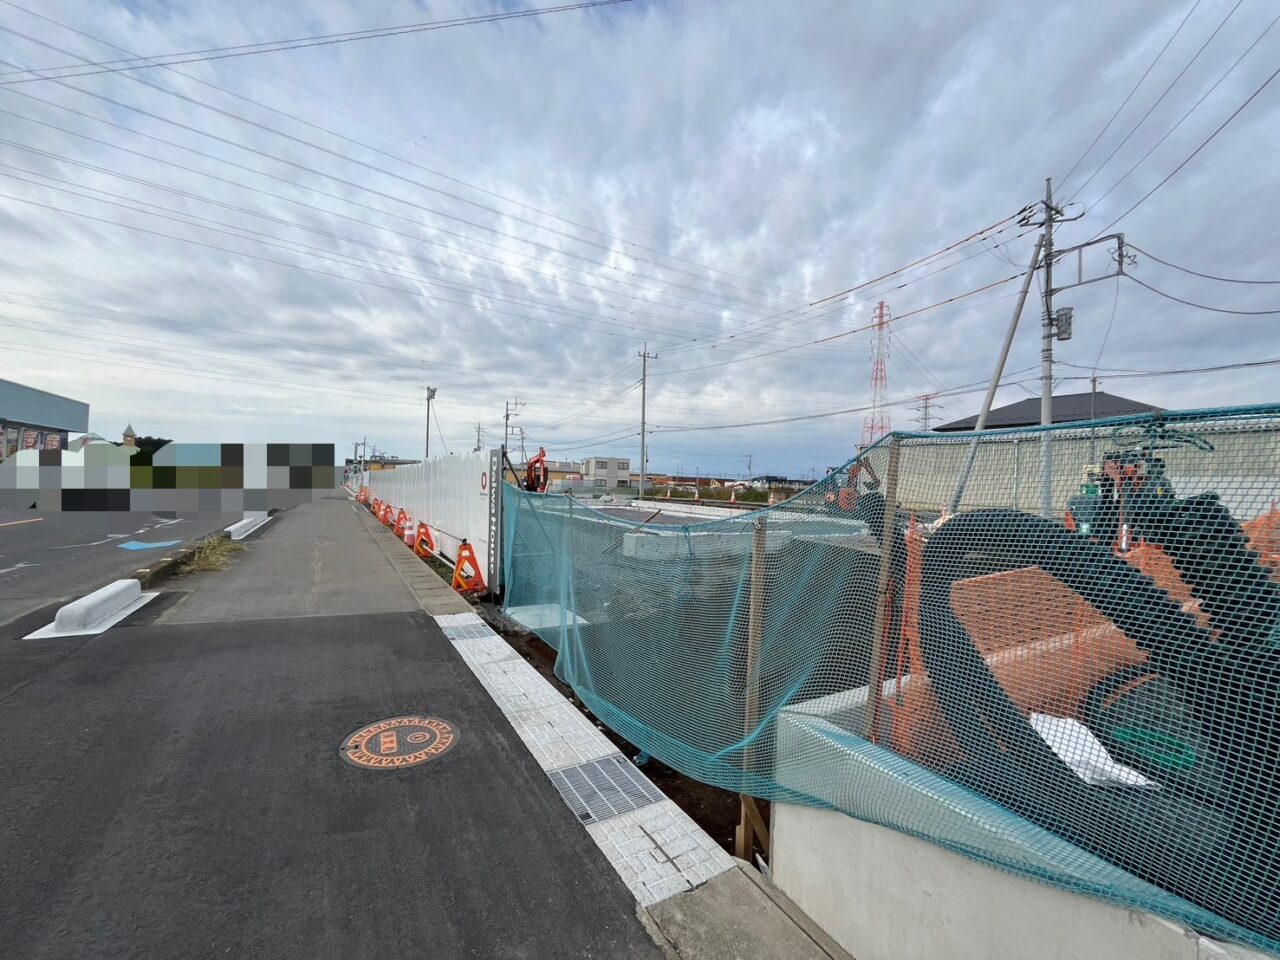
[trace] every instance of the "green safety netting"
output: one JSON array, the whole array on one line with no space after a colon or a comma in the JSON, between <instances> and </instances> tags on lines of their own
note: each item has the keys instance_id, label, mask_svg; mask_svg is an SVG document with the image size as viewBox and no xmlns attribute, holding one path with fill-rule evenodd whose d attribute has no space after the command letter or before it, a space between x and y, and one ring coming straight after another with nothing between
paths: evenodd
<instances>
[{"instance_id":1,"label":"green safety netting","mask_svg":"<svg viewBox=\"0 0 1280 960\"><path fill-rule=\"evenodd\" d=\"M679 515L680 504L605 505L507 488L504 494L504 601L507 612L557 649L557 672L601 720L643 750L695 779L756 797L825 806L915 835L1023 875L1177 919L1205 933L1280 950L1280 823L1277 810L1280 650L1280 406L1158 414L1050 428L963 434L893 434L794 498L776 506L714 521Z\"/></svg>"}]
</instances>

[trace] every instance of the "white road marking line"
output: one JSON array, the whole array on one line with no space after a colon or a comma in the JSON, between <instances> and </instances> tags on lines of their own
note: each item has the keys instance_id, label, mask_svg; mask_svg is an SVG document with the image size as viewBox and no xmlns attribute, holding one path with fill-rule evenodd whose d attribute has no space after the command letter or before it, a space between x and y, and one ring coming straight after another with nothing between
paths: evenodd
<instances>
[{"instance_id":1,"label":"white road marking line","mask_svg":"<svg viewBox=\"0 0 1280 960\"><path fill-rule=\"evenodd\" d=\"M0 523L0 527L6 527L16 525L28 524L42 521L44 517L38 517L27 519Z\"/></svg>"},{"instance_id":2,"label":"white road marking line","mask_svg":"<svg viewBox=\"0 0 1280 960\"><path fill-rule=\"evenodd\" d=\"M5 574L14 571L39 565L40 564L25 562L20 562L14 566L2 569L0 569L0 574Z\"/></svg>"},{"instance_id":3,"label":"white road marking line","mask_svg":"<svg viewBox=\"0 0 1280 960\"><path fill-rule=\"evenodd\" d=\"M84 547L108 543L114 539L119 539L130 535L128 534L109 534L106 539L80 544L54 546L49 549L71 549L79 547Z\"/></svg>"}]
</instances>

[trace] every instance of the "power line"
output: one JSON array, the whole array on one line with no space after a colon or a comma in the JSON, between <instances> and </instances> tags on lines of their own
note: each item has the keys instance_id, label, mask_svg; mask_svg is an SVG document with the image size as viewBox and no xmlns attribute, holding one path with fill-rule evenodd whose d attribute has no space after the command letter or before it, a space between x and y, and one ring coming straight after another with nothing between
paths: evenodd
<instances>
[{"instance_id":1,"label":"power line","mask_svg":"<svg viewBox=\"0 0 1280 960\"><path fill-rule=\"evenodd\" d=\"M661 427L654 428L654 432L663 433L679 433L778 425L827 418L856 413L864 413L873 408L871 405L860 406L791 417L736 423L693 426ZM934 395L943 397L960 396L986 389L987 381L978 381ZM916 397L908 396L886 401L885 406L897 406L912 401ZM1009 386L1021 382L1003 380L1001 386Z\"/></svg>"},{"instance_id":2,"label":"power line","mask_svg":"<svg viewBox=\"0 0 1280 960\"><path fill-rule=\"evenodd\" d=\"M447 456L451 454L450 453L441 428L439 423L438 412L439 403L437 404L435 409L432 410L432 414L436 427L438 436Z\"/></svg>"},{"instance_id":3,"label":"power line","mask_svg":"<svg viewBox=\"0 0 1280 960\"><path fill-rule=\"evenodd\" d=\"M1088 210L1092 210L1108 196L1154 153L1227 78L1254 49L1280 20L1280 16L1276 16L1254 40L1199 98L1130 168L1105 191L1089 205Z\"/></svg>"},{"instance_id":4,"label":"power line","mask_svg":"<svg viewBox=\"0 0 1280 960\"><path fill-rule=\"evenodd\" d=\"M745 356L735 357L713 363L690 367L658 371L655 375L663 375L701 371L777 355L781 353L821 344L823 340L814 340ZM871 329L871 325L865 325L840 333L841 337ZM902 318L915 315L941 305L940 303L903 314ZM980 306L1018 295L1014 293L981 302L975 306ZM956 300L981 291L977 290L950 299ZM902 317L897 317L893 319L895 323ZM954 312L943 316L952 316ZM1008 282L1004 280L996 283Z\"/></svg>"},{"instance_id":5,"label":"power line","mask_svg":"<svg viewBox=\"0 0 1280 960\"><path fill-rule=\"evenodd\" d=\"M73 70L81 72L62 73L55 77L34 76L0 82L0 86L34 82L39 80L69 78L233 58L426 32L476 24L526 18L629 2L631 0L589 0L585 2L551 7L426 22L390 27L214 48L144 57L84 63L21 71L27 73ZM10 6L30 12L7 0L0 0ZM85 66L96 68L91 70L80 70Z\"/></svg>"},{"instance_id":6,"label":"power line","mask_svg":"<svg viewBox=\"0 0 1280 960\"><path fill-rule=\"evenodd\" d=\"M43 21L113 49L130 55L130 61L139 60L148 61L149 65L161 66L170 73L291 120L389 158L394 159L475 191L609 238L649 252L657 253L669 259L731 277L736 275L685 258L619 237L512 198L426 166L413 160L384 150L288 112L269 105L191 74L177 70L166 64L157 63L154 58L139 57L129 50L100 37L8 0L0 0L11 7ZM782 292L782 288L749 278L742 278L763 287L776 289ZM317 93L304 85L300 88L313 95ZM532 185L525 181L519 181L506 177L527 187ZM323 98L334 102L334 97L328 96ZM354 108L371 116L368 111ZM129 61L109 61L113 63ZM545 192L545 188L535 187Z\"/></svg>"},{"instance_id":7,"label":"power line","mask_svg":"<svg viewBox=\"0 0 1280 960\"><path fill-rule=\"evenodd\" d=\"M1196 52L1161 93L1137 122L1075 192L1072 196L1078 196L1111 160L1150 116L1178 82L1186 73L1240 7L1245 0L1237 0L1236 3L1205 40Z\"/></svg>"},{"instance_id":8,"label":"power line","mask_svg":"<svg viewBox=\"0 0 1280 960\"><path fill-rule=\"evenodd\" d=\"M289 245L286 249L298 248L295 252L308 252L313 256L364 265L373 262L343 254L331 253L321 248L261 231L179 210L149 201L89 186L91 192L129 203L102 200L98 201L207 230L274 246ZM398 249L377 244L229 204L119 173L124 179L197 200L296 229L400 257L460 272L469 276L526 288L536 295L541 291L523 282L493 274L474 272L439 260L423 257ZM477 292L489 298L542 309L569 317L608 320L598 314L572 309L564 309L540 302L491 291L474 285L415 273L406 275L449 289ZM690 321L621 308L611 303L561 293L559 298L606 307L610 310L658 321L697 326ZM74 181L0 162L1 167L57 183L79 186ZM138 204L176 215L171 217L140 209L130 204ZM70 189L51 187L86 199L97 199ZM2 174L21 182L42 185L10 174ZM27 149L22 145L0 138L0 144L8 144ZM193 223L184 218L190 218L204 223ZM378 272L385 272L375 263ZM659 330L670 329L654 326ZM245 238L239 234L251 234ZM619 319L611 322L624 323Z\"/></svg>"},{"instance_id":9,"label":"power line","mask_svg":"<svg viewBox=\"0 0 1280 960\"><path fill-rule=\"evenodd\" d=\"M1266 310L1241 310L1216 307L1193 302L1166 293L1148 284L1131 274L1125 273L1127 277L1146 289L1162 297L1185 305L1218 313L1249 316L1275 315L1280 314L1280 309Z\"/></svg>"},{"instance_id":10,"label":"power line","mask_svg":"<svg viewBox=\"0 0 1280 960\"><path fill-rule=\"evenodd\" d=\"M718 340L704 341L695 337L687 344L667 349L668 354L685 353L707 348L714 349L735 339L747 344L753 340L741 336L750 328L773 319L785 318L779 325L784 326L802 322L814 323L843 312L846 308L860 303L877 301L892 292L896 292L960 265L991 250L984 246L970 255L882 290L867 290L862 298L838 302L826 311L818 313L809 312L814 308L807 307L780 313L745 325L736 332ZM807 346L819 341L804 341L789 344L777 352ZM1032 230L1028 230L1002 241L1000 245L1011 243ZM970 245L977 245L980 241L970 241ZM918 265L931 259L925 257ZM753 338L762 335L752 334ZM739 359L752 359L752 356ZM736 359L725 362L738 362Z\"/></svg>"},{"instance_id":11,"label":"power line","mask_svg":"<svg viewBox=\"0 0 1280 960\"><path fill-rule=\"evenodd\" d=\"M495 208L475 200L421 182L316 143L288 133L275 126L270 126L166 87L129 75L128 79L141 85L284 139L346 161L353 164L491 213L502 216L566 239L612 252L613 242L617 241L632 247L661 255L667 259L688 264L708 273L716 273L743 282L783 292L781 288L750 278L744 277L681 258L663 251L654 250L633 242L524 204L520 204L552 218L607 239L608 244L575 236ZM201 135L265 156L272 156L247 146L154 114L142 109L66 83L61 78L53 77L55 83L68 89L117 105L124 109L132 110ZM316 124L304 120L286 112L262 104L250 98L223 90L238 99L248 102L275 113L373 151L435 174L435 172L412 161L408 161ZM72 52L14 29L0 26L0 30L20 37L32 43L72 56L77 56ZM633 259L695 278L701 279L697 274L631 254ZM84 35L82 32L20 7L8 0L1 1L47 21ZM280 162L292 165L314 173L318 172L283 158L274 157ZM354 185L330 174L317 174L338 180L349 186ZM436 210L437 215L470 222ZM481 224L470 224L481 229L493 229ZM629 2L629 0L607 0L607 2ZM100 43L107 43L99 38L93 37ZM473 187L463 181L455 181L464 183L469 189ZM179 76L188 76L173 70Z\"/></svg>"},{"instance_id":12,"label":"power line","mask_svg":"<svg viewBox=\"0 0 1280 960\"><path fill-rule=\"evenodd\" d=\"M1252 285L1280 285L1280 280L1260 280L1233 278L1229 278L1200 272L1176 265L1160 258L1126 241L1126 247L1138 251L1148 258L1178 271L1201 278L1228 283Z\"/></svg>"},{"instance_id":13,"label":"power line","mask_svg":"<svg viewBox=\"0 0 1280 960\"><path fill-rule=\"evenodd\" d=\"M239 191L250 191L272 199L297 205L329 217L335 217L401 236L419 243L425 243L503 266L510 266L510 262L420 235L410 234L345 214L335 212L305 201L275 193L245 183L195 169L173 161L104 140L42 120L1 109L0 114L10 116L134 156L173 167L232 187ZM362 209L418 226L420 221L381 209L357 200L311 187L306 187L280 176L246 166L230 159L216 156L145 132L133 130L121 124L17 91L10 91L38 103L116 128L131 134L269 179ZM550 264L563 271L564 266L549 259L495 244L484 243L464 234L433 226L434 232L470 242L479 243L494 251L512 254L534 262ZM593 276L603 281L648 292L710 305L711 301L668 293L661 289L614 278L605 278L579 267L573 267L585 276ZM123 176L116 172L11 141L5 141L16 147L115 176ZM514 235L503 234L531 246L547 250L567 259L579 260L596 265L590 258L520 238ZM530 270L537 275L599 291L598 286L558 274L548 274ZM686 285L663 280L664 286L679 289L695 289ZM619 268L604 263L603 268L622 272ZM219 201L204 200L213 204ZM195 194L194 199L204 199Z\"/></svg>"},{"instance_id":14,"label":"power line","mask_svg":"<svg viewBox=\"0 0 1280 960\"><path fill-rule=\"evenodd\" d=\"M1118 117L1176 38L1199 5L1202 0L1195 0L1175 30L1102 128L1063 177L1059 178L1059 189L1063 190L1067 181Z\"/></svg>"},{"instance_id":15,"label":"power line","mask_svg":"<svg viewBox=\"0 0 1280 960\"><path fill-rule=\"evenodd\" d=\"M1136 209L1179 172L1196 156L1270 84L1280 72L1278 67L1253 93L1180 163L1158 183L1120 215L1095 235L1095 239L1110 232L1112 228Z\"/></svg>"},{"instance_id":16,"label":"power line","mask_svg":"<svg viewBox=\"0 0 1280 960\"><path fill-rule=\"evenodd\" d=\"M60 86L84 95L220 143L333 182L354 190L415 209L489 233L507 238L566 257L597 265L591 258L521 236L420 203L401 195L377 189L365 183L360 183L242 143L101 94L60 82ZM134 81L183 100L259 128L267 132L274 132L301 145L308 146L408 184L453 198L490 212L542 230L564 239L612 252L612 245L581 238L457 196L387 170L376 165L363 162L263 125L158 86L140 81ZM301 186L295 181L238 163L158 136L133 129L106 119L36 97L22 91L12 90L10 92L46 106L54 107L199 156L245 170L251 174L279 181L295 188ZM636 261L692 277L697 275L643 258L632 257ZM433 228L472 242L483 242L463 234ZM356 203L344 197L305 188L348 203ZM47 126L52 125L17 114L11 114ZM97 139L72 131L63 131L92 140ZM8 28L0 26L0 31L16 33ZM114 148L114 144L97 141ZM729 300L742 300L732 297L723 297ZM618 267L611 267L622 272L628 272Z\"/></svg>"},{"instance_id":17,"label":"power line","mask_svg":"<svg viewBox=\"0 0 1280 960\"><path fill-rule=\"evenodd\" d=\"M1222 372L1234 370L1266 367L1280 364L1280 357L1262 360L1237 362L1233 363L1191 368L1178 368L1158 370L1143 370L1105 369L1099 368L1096 372L1104 373L1110 379L1144 378ZM1084 376L1069 376L1060 378L1066 380L1086 380L1092 378ZM1081 365L1063 362L1063 365L1080 369L1087 369Z\"/></svg>"},{"instance_id":18,"label":"power line","mask_svg":"<svg viewBox=\"0 0 1280 960\"><path fill-rule=\"evenodd\" d=\"M238 250L101 217L40 202L29 198L0 193L0 197L88 220L225 253L239 257L244 257L315 274L346 282L357 283L439 302L462 306L472 310L573 329L629 340L644 339L643 333L624 334L540 317L517 314L491 307L480 307L474 304L440 297L418 290L395 286L363 278L347 276L330 271ZM322 255L322 258L375 273L412 280L427 280L431 279L419 275L360 265L335 255ZM241 238L271 246L282 246L265 241ZM201 226L197 224L185 223L190 226Z\"/></svg>"}]
</instances>

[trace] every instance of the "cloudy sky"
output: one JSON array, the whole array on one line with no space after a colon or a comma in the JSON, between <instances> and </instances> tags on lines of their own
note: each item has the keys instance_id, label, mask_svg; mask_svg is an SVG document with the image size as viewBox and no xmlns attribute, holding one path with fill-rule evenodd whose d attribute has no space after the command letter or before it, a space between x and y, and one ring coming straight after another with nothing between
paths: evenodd
<instances>
[{"instance_id":1,"label":"cloudy sky","mask_svg":"<svg viewBox=\"0 0 1280 960\"><path fill-rule=\"evenodd\" d=\"M1280 59L1280 28L1269 0L1024 3L652 0L162 68L103 72L106 61L424 23L525 8L492 0L252 2L248 0L4 0L0 15L0 338L8 378L91 402L91 430L114 437L124 426L185 441L334 441L341 455L359 437L398 455L421 455L427 384L438 387L432 454L499 443L505 402L516 398L526 446L565 459L595 454L639 455L640 351L648 344L651 468L734 474L821 471L854 453L871 393L870 321L881 298L892 317L887 374L892 425L914 429L921 395L934 394L935 422L976 413L1037 234L1015 216L1054 180L1071 222L1058 228L1060 247L1121 230L1140 252L1130 274L1056 295L1075 310L1075 338L1058 346L1058 392L1084 391L1096 366L1102 389L1172 408L1277 400L1277 366L1178 376L1122 376L1280 357L1279 315L1209 312L1150 291L1228 311L1280 310L1280 285L1226 283L1192 275L1279 280L1280 82L1264 88L1174 176L1144 199L1268 80ZM997 401L1010 402L1038 392L1039 308L1034 287ZM1110 271L1104 244L1083 265L1088 276ZM778 424L732 425L850 411Z\"/></svg>"}]
</instances>

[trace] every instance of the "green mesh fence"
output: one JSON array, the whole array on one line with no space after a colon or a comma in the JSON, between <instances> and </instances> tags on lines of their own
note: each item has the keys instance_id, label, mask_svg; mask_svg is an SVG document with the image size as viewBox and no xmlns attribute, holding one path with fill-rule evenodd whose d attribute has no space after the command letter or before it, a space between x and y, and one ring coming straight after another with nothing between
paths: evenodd
<instances>
[{"instance_id":1,"label":"green mesh fence","mask_svg":"<svg viewBox=\"0 0 1280 960\"><path fill-rule=\"evenodd\" d=\"M894 434L795 498L767 509L707 522L674 514L677 504L601 508L566 497L505 490L504 555L507 612L558 649L557 671L597 716L634 744L690 777L757 797L832 807L1043 881L1178 919L1201 932L1280 949L1280 821L1277 817L1280 646L1280 406L1118 419L1060 428L953 435Z\"/></svg>"}]
</instances>

